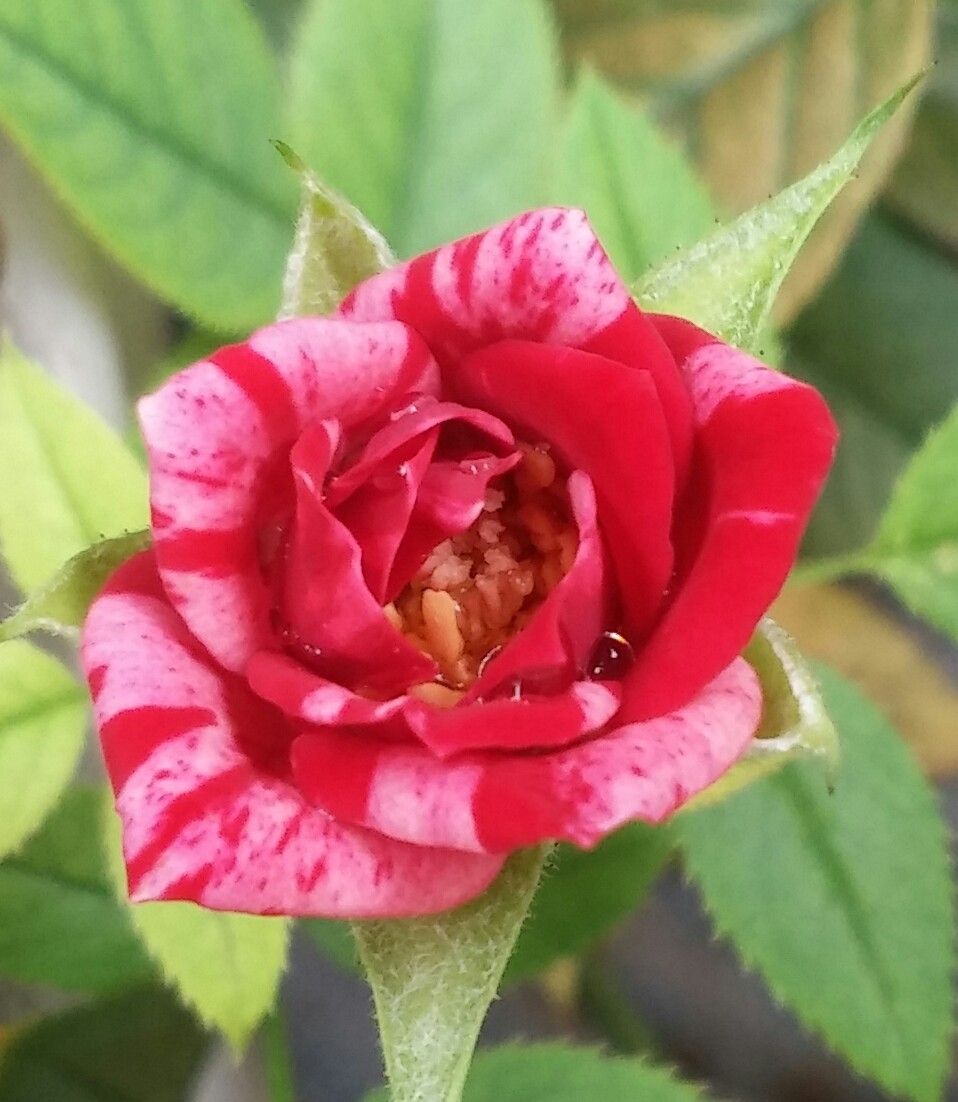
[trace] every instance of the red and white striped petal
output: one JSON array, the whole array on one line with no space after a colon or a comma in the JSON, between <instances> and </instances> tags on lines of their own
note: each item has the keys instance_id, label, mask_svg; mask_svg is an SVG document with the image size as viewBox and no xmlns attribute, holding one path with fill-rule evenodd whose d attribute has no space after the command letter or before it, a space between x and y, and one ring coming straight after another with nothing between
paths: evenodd
<instances>
[{"instance_id":1,"label":"red and white striped petal","mask_svg":"<svg viewBox=\"0 0 958 1102\"><path fill-rule=\"evenodd\" d=\"M302 733L292 747L292 763L297 785L306 796L340 820L360 823L396 838L419 844L449 846L469 851L503 853L547 839L560 839L588 847L629 820L660 822L721 776L745 749L757 728L763 703L757 676L744 660L736 659L685 706L648 721L628 724L595 738L550 754L472 753L441 761L427 750L329 731Z\"/></svg>"},{"instance_id":2,"label":"red and white striped petal","mask_svg":"<svg viewBox=\"0 0 958 1102\"><path fill-rule=\"evenodd\" d=\"M553 695L527 694L518 699L504 697L487 702L463 704L450 709L436 707L406 695L383 701L370 700L313 673L288 657L272 652L260 652L251 660L248 670L249 684L256 693L294 719L318 727L350 727L352 737L368 736L380 740L407 742L417 738L440 758L478 749L524 750L550 748L569 744L606 725L616 714L622 695L620 684L583 681Z\"/></svg>"},{"instance_id":3,"label":"red and white striped petal","mask_svg":"<svg viewBox=\"0 0 958 1102\"><path fill-rule=\"evenodd\" d=\"M138 405L149 458L151 498L157 559L167 592L193 633L225 667L238 671L269 636L268 604L258 569L256 530L266 489L281 496L277 478L285 452L307 424L318 418L337 419L348 427L393 407L409 391L435 393L438 387L436 367L423 343L406 327L396 322L362 325L335 319L292 319L258 331L247 343L229 346L180 373Z\"/></svg>"},{"instance_id":4,"label":"red and white striped petal","mask_svg":"<svg viewBox=\"0 0 958 1102\"><path fill-rule=\"evenodd\" d=\"M692 432L689 401L671 354L647 317L639 310L609 260L581 209L548 208L530 211L486 231L441 247L366 281L347 298L341 308L343 315L366 320L400 319L415 328L437 356L448 379L455 378L455 364L464 354L505 339L518 339L583 349L650 373L668 425L677 472L683 480L689 461Z\"/></svg>"},{"instance_id":5,"label":"red and white striped petal","mask_svg":"<svg viewBox=\"0 0 958 1102\"><path fill-rule=\"evenodd\" d=\"M84 631L82 659L94 698L95 716L121 819L130 890L133 899L190 899L208 907L254 913L358 917L420 914L450 908L480 893L499 870L501 860L406 844L340 822L306 803L284 776L285 747L291 733L280 715L253 695L241 680L217 668L195 644L164 596L149 552L122 566L92 606Z\"/></svg>"},{"instance_id":6,"label":"red and white striped petal","mask_svg":"<svg viewBox=\"0 0 958 1102\"><path fill-rule=\"evenodd\" d=\"M250 687L261 697L278 707L288 716L318 726L377 726L380 738L387 729L392 730L390 722L400 717L409 698L403 695L383 701L368 699L314 673L286 655L271 651L263 651L254 655L247 667L247 676ZM401 731L407 739L412 736L403 721Z\"/></svg>"},{"instance_id":7,"label":"red and white striped petal","mask_svg":"<svg viewBox=\"0 0 958 1102\"><path fill-rule=\"evenodd\" d=\"M615 717L621 698L621 685L591 681L577 681L563 691L550 695L529 694L459 705L450 709L439 708L413 700L404 709L405 718L413 732L439 759L476 750L540 750L569 745L602 728Z\"/></svg>"},{"instance_id":8,"label":"red and white striped petal","mask_svg":"<svg viewBox=\"0 0 958 1102\"><path fill-rule=\"evenodd\" d=\"M692 398L697 426L695 467L683 501L679 503L674 534L678 566L671 602L655 631L638 653L622 715L637 719L660 714L692 696L745 647L759 620L780 590L795 559L801 537L828 472L837 442L837 429L822 397L811 387L780 374L681 319L662 317L654 319L684 372Z\"/></svg>"},{"instance_id":9,"label":"red and white striped petal","mask_svg":"<svg viewBox=\"0 0 958 1102\"><path fill-rule=\"evenodd\" d=\"M339 310L345 316L368 321L396 318L411 325L425 340L444 368L463 354L490 343L513 337L559 345L580 346L612 324L632 302L582 211L555 207L531 211L476 235L449 244L367 280L349 295Z\"/></svg>"}]
</instances>

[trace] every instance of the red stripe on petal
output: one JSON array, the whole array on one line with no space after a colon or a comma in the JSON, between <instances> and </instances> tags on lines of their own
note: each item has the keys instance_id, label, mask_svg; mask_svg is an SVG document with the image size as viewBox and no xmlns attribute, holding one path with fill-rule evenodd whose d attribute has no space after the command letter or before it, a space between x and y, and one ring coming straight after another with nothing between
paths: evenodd
<instances>
[{"instance_id":1,"label":"red stripe on petal","mask_svg":"<svg viewBox=\"0 0 958 1102\"><path fill-rule=\"evenodd\" d=\"M289 387L272 362L244 343L223 347L209 356L208 361L216 365L234 384L238 386L256 407L271 436L278 439L286 437L299 420Z\"/></svg>"},{"instance_id":2,"label":"red stripe on petal","mask_svg":"<svg viewBox=\"0 0 958 1102\"><path fill-rule=\"evenodd\" d=\"M248 531L244 528L232 530L183 530L157 535L156 549L164 571L183 572L196 572L208 577L224 577L252 567L256 563L255 547L250 544Z\"/></svg>"},{"instance_id":3,"label":"red stripe on petal","mask_svg":"<svg viewBox=\"0 0 958 1102\"><path fill-rule=\"evenodd\" d=\"M486 231L442 247L366 281L346 299L340 309L344 316L370 321L394 318L406 322L419 333L445 368L453 368L459 356L495 341L512 338L542 341L554 345L581 346L612 324L629 306L632 299L599 244L582 210L548 208L530 211Z\"/></svg>"},{"instance_id":4,"label":"red stripe on petal","mask_svg":"<svg viewBox=\"0 0 958 1102\"><path fill-rule=\"evenodd\" d=\"M148 843L132 856L128 856L126 862L128 887L131 897L136 897L138 889L144 877L154 868L158 859L189 823L216 810L217 806L233 798L243 789L248 771L242 764L228 770L216 774L168 802L164 808L161 818L155 824Z\"/></svg>"},{"instance_id":5,"label":"red stripe on petal","mask_svg":"<svg viewBox=\"0 0 958 1102\"><path fill-rule=\"evenodd\" d=\"M779 592L795 560L801 536L827 474L838 434L824 400L813 388L774 371L680 318L652 317L681 364L692 398L697 427L694 473L678 506L674 532L678 565L668 605L645 645L638 652L622 714L642 720L674 708L696 693L743 649L760 619Z\"/></svg>"},{"instance_id":6,"label":"red stripe on petal","mask_svg":"<svg viewBox=\"0 0 958 1102\"><path fill-rule=\"evenodd\" d=\"M104 755L108 762L110 779L115 791L119 791L133 772L143 763L157 744L207 726L215 722L216 716L209 708L144 705L117 714L103 724L100 731Z\"/></svg>"}]
</instances>

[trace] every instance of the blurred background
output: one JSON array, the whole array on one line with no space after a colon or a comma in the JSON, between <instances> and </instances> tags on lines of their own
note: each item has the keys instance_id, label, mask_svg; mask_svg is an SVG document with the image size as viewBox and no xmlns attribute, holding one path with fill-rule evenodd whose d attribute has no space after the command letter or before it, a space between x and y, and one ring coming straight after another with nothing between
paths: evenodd
<instances>
[{"instance_id":1,"label":"blurred background","mask_svg":"<svg viewBox=\"0 0 958 1102\"><path fill-rule=\"evenodd\" d=\"M281 137L378 224L400 255L407 255L547 200L585 205L620 268L629 279L715 223L776 193L831 154L865 112L934 60L929 77L876 143L865 165L806 246L778 304L779 339L768 355L825 391L844 431L838 463L806 541L808 556L836 555L868 542L904 462L958 397L958 2L914 0L488 0L483 3L291 0L228 2L0 0L0 323L21 350L126 432L133 398L171 370L273 315L295 210L296 184L266 140ZM672 864L599 944L509 988L490 1014L485 1040L565 1036L661 1058L720 1097L781 1102L883 1099L783 1011L712 931L694 890ZM0 1050L8 1049L0 1102L266 1099L266 1076L259 1049L238 1069L159 988L92 999L0 978ZM894 723L939 791L950 824L958 822L958 651L945 637L909 615L882 587L854 580L786 589L775 614L810 655L826 660L860 685ZM298 1091L303 1099L352 1102L381 1079L368 995L330 931L298 931L283 994Z\"/></svg>"}]
</instances>

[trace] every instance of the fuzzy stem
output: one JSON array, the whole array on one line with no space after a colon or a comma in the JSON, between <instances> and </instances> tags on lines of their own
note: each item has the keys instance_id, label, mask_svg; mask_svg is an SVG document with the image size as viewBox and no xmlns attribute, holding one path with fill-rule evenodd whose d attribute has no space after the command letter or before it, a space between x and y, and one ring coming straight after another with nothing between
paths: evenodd
<instances>
[{"instance_id":1,"label":"fuzzy stem","mask_svg":"<svg viewBox=\"0 0 958 1102\"><path fill-rule=\"evenodd\" d=\"M460 1102L478 1034L528 910L551 845L514 853L493 885L478 899L452 912L419 918L356 922L353 927L361 959L372 987L384 1059L393 1102Z\"/></svg>"}]
</instances>

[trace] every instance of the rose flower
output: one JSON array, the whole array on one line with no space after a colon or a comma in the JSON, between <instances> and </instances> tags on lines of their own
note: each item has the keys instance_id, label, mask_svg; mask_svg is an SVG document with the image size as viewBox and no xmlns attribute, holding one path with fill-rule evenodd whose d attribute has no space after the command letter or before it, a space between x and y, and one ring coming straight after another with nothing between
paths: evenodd
<instances>
[{"instance_id":1,"label":"rose flower","mask_svg":"<svg viewBox=\"0 0 958 1102\"><path fill-rule=\"evenodd\" d=\"M758 726L763 700L756 673L739 655L785 578L834 451L835 428L821 396L680 319L641 313L578 210L537 210L392 269L357 287L334 317L282 320L182 371L139 405L149 460L154 546L119 568L91 608L84 630L83 659L122 826L130 892L134 899L185 899L236 911L359 917L426 913L450 908L482 892L512 850L555 838L588 847L629 820L661 821L721 775L744 751Z\"/></svg>"}]
</instances>

